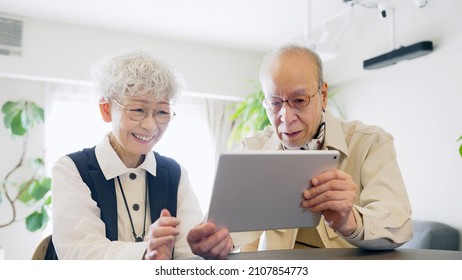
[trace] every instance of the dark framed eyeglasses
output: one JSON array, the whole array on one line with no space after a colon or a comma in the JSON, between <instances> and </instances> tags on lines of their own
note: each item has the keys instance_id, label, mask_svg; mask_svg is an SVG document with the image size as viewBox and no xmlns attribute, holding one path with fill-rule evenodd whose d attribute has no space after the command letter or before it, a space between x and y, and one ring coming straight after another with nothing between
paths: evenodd
<instances>
[{"instance_id":1,"label":"dark framed eyeglasses","mask_svg":"<svg viewBox=\"0 0 462 280\"><path fill-rule=\"evenodd\" d=\"M301 110L309 105L312 97L313 97L318 93L321 88L321 84L316 91L316 92L311 95L301 95L294 97L288 98L287 100L283 100L283 99L278 97L262 98L260 101L262 105L265 109L269 110L275 113L279 112L282 108L285 102L286 103L287 102L290 107L297 110Z\"/></svg>"},{"instance_id":2,"label":"dark framed eyeglasses","mask_svg":"<svg viewBox=\"0 0 462 280\"><path fill-rule=\"evenodd\" d=\"M129 119L135 121L141 121L145 119L152 110L153 116L158 124L165 124L170 122L176 114L173 109L168 106L162 106L161 108L151 109L147 108L137 105L132 104L127 106L121 105L116 99L112 99L119 107L125 111Z\"/></svg>"}]
</instances>

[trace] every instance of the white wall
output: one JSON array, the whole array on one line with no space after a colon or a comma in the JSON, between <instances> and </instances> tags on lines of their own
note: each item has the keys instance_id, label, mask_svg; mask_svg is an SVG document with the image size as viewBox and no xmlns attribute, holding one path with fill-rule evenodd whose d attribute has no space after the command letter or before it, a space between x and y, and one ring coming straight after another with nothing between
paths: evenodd
<instances>
[{"instance_id":1,"label":"white wall","mask_svg":"<svg viewBox=\"0 0 462 280\"><path fill-rule=\"evenodd\" d=\"M89 82L89 68L102 57L125 50L140 49L153 52L171 63L176 70L185 77L186 90L196 92L240 96L244 96L253 90L253 84L246 82L250 79L256 79L261 57L262 54L169 40L94 28L41 20L24 18L23 56L19 57L0 56L0 76L8 77L13 76L42 79L58 79L82 82Z\"/></svg>"},{"instance_id":2,"label":"white wall","mask_svg":"<svg viewBox=\"0 0 462 280\"><path fill-rule=\"evenodd\" d=\"M328 64L328 68L336 70L329 72L329 81L343 81L336 84L341 90L337 97L348 119L359 119L367 123L380 125L395 136L395 143L398 157L413 209L413 218L420 220L432 220L447 223L462 232L462 158L458 151L461 143L456 141L462 134L462 89L461 85L462 73L462 18L456 14L462 11L462 1L429 1L435 9L431 15L434 20L429 22L422 18L424 30L428 25L435 25L440 28L437 36L430 32L425 36L414 40L433 40L435 44L435 51L429 55L382 69L363 71L357 67L362 67L359 54L355 64L339 65L337 61ZM360 73L359 78L344 81L342 75L348 75L352 72ZM411 28L420 29L414 22ZM409 28L409 25L403 24L403 28ZM337 69L343 67L343 72ZM413 19L412 15L406 15Z\"/></svg>"}]
</instances>

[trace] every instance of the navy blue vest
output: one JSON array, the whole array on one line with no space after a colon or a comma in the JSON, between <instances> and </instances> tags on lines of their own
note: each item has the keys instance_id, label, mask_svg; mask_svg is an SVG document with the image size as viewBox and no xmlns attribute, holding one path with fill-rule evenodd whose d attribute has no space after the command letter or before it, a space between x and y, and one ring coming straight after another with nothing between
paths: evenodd
<instances>
[{"instance_id":1,"label":"navy blue vest","mask_svg":"<svg viewBox=\"0 0 462 280\"><path fill-rule=\"evenodd\" d=\"M114 179L106 180L97 161L95 153L95 147L76 152L68 155L75 163L83 180L91 190L92 199L97 202L97 206L101 209L101 218L105 224L106 228L106 237L112 241L118 240L117 213L117 206ZM169 210L172 216L176 216L177 208L177 194L179 181L181 172L179 164L171 158L162 156L155 152L155 156L157 164L156 177L147 172L148 180L148 184L149 204L152 222L156 221L160 215L161 210L165 208Z\"/></svg>"},{"instance_id":2,"label":"navy blue vest","mask_svg":"<svg viewBox=\"0 0 462 280\"><path fill-rule=\"evenodd\" d=\"M97 161L95 153L95 147L91 147L68 155L75 163L82 179L90 189L92 198L100 209L101 218L105 224L106 232L106 237L112 241L118 240L117 206L114 179L106 180ZM165 208L169 210L172 216L176 216L177 210L177 200L178 186L181 173L181 169L178 163L174 160L154 152L157 164L156 177L147 172L148 180L148 184L149 204L152 222L156 221L160 215L161 210ZM52 242L50 241L47 252L47 259L57 259Z\"/></svg>"}]
</instances>

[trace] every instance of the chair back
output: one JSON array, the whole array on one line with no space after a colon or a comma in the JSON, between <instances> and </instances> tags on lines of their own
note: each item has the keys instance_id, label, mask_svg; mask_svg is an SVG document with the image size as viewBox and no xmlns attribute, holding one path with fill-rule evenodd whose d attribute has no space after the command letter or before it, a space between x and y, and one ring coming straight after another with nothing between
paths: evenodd
<instances>
[{"instance_id":1,"label":"chair back","mask_svg":"<svg viewBox=\"0 0 462 280\"><path fill-rule=\"evenodd\" d=\"M52 242L52 235L49 235L43 239L36 248L32 256L32 260L58 260L57 254L56 254L53 243Z\"/></svg>"}]
</instances>

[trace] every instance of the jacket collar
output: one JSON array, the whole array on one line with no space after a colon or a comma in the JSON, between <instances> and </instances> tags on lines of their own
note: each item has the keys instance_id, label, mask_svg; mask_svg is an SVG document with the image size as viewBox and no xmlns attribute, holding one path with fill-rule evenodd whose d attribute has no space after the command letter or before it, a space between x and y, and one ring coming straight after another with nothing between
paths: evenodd
<instances>
[{"instance_id":1,"label":"jacket collar","mask_svg":"<svg viewBox=\"0 0 462 280\"><path fill-rule=\"evenodd\" d=\"M349 156L349 153L348 149L341 124L339 120L328 111L326 111L326 135L324 145L327 149L332 149L337 150L344 154L345 158Z\"/></svg>"}]
</instances>

